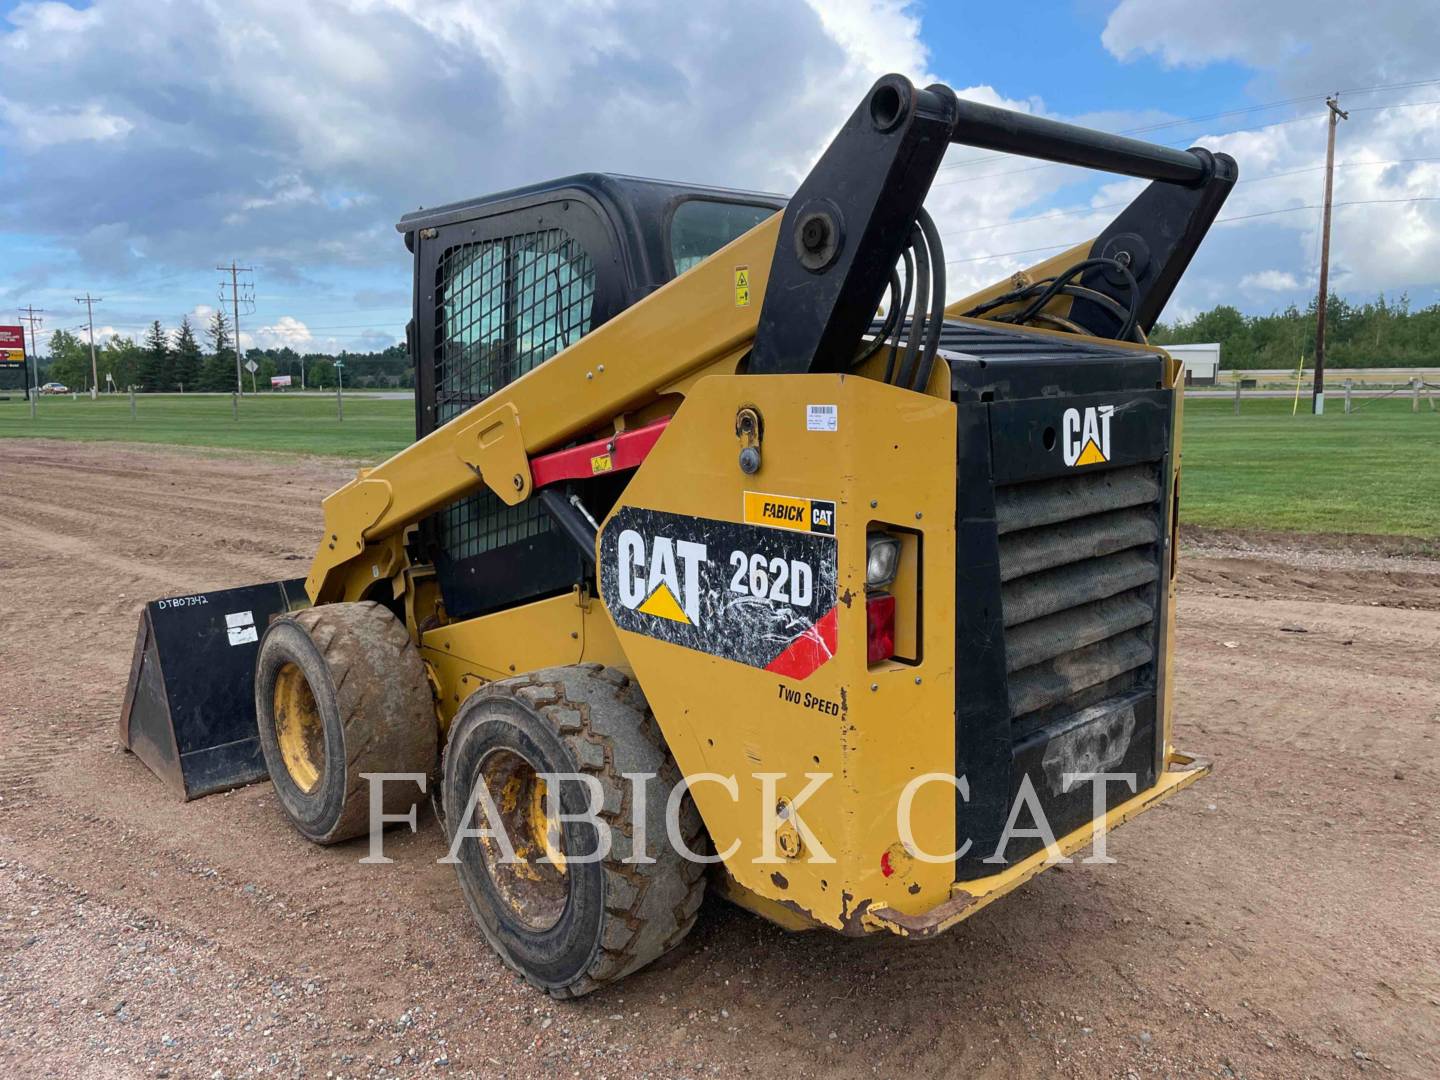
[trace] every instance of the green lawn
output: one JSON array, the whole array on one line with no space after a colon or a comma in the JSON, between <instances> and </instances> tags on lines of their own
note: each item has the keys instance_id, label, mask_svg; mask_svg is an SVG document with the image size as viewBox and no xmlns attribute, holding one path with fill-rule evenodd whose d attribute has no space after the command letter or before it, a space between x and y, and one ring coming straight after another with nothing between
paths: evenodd
<instances>
[{"instance_id":1,"label":"green lawn","mask_svg":"<svg viewBox=\"0 0 1440 1080\"><path fill-rule=\"evenodd\" d=\"M1387 534L1440 539L1440 416L1422 402L1422 412L1412 415L1408 398L1359 401L1356 413L1346 417L1336 399L1325 417L1290 416L1290 401L1255 399L1244 403L1242 416L1235 417L1229 400L1189 400L1185 407L1185 473L1182 520L1199 525L1315 532ZM27 404L17 396L0 404L0 436L132 441L343 456L378 462L408 443L413 437L413 404L407 400L383 400L361 394L346 397L344 422L337 420L334 398L271 394L241 399L239 421L232 419L229 396L139 395L135 421L124 395L99 399L42 398L39 419L31 422Z\"/></svg>"},{"instance_id":2,"label":"green lawn","mask_svg":"<svg viewBox=\"0 0 1440 1080\"><path fill-rule=\"evenodd\" d=\"M82 440L114 440L342 456L378 462L407 445L414 437L414 406L411 400L381 400L370 394L345 394L343 422L338 419L334 395L265 394L240 398L238 421L233 416L230 395L136 395L136 418L131 418L128 395L103 395L94 403L83 395L76 401L67 396L41 397L36 421L30 420L29 405L18 396L0 404L0 437L51 437Z\"/></svg>"},{"instance_id":3,"label":"green lawn","mask_svg":"<svg viewBox=\"0 0 1440 1080\"><path fill-rule=\"evenodd\" d=\"M1302 400L1300 414L1292 418L1290 400L1258 399L1242 403L1242 415L1235 417L1232 401L1188 399L1184 407L1184 478L1182 484L1182 522L1213 526L1313 532L1379 534L1440 538L1440 417L1422 400L1420 413L1412 415L1410 399L1355 399L1356 411L1346 417L1339 395L1330 395L1325 416L1311 416Z\"/></svg>"}]
</instances>

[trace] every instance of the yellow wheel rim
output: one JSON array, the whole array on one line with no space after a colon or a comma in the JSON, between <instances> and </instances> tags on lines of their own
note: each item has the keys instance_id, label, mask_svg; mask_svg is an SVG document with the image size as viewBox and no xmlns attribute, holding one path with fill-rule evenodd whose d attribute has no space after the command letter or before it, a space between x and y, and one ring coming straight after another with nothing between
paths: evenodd
<instances>
[{"instance_id":1,"label":"yellow wheel rim","mask_svg":"<svg viewBox=\"0 0 1440 1080\"><path fill-rule=\"evenodd\" d=\"M277 674L273 698L276 738L285 767L292 781L304 794L310 794L318 787L325 765L324 725L308 681L296 663L286 663Z\"/></svg>"},{"instance_id":2,"label":"yellow wheel rim","mask_svg":"<svg viewBox=\"0 0 1440 1080\"><path fill-rule=\"evenodd\" d=\"M495 749L482 759L475 782L486 786L501 819L496 823L510 842L516 861L507 860L501 847L492 837L480 837L480 854L489 877L514 918L532 930L545 931L559 922L567 903L569 888L562 834L558 822L549 819L546 781L531 761L511 749ZM475 827L482 825L483 811L476 810Z\"/></svg>"}]
</instances>

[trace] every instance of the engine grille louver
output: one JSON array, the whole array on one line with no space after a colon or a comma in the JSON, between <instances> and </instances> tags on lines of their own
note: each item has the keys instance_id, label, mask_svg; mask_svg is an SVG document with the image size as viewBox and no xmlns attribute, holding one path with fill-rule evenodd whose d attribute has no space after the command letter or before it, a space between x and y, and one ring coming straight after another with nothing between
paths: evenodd
<instances>
[{"instance_id":1,"label":"engine grille louver","mask_svg":"<svg viewBox=\"0 0 1440 1080\"><path fill-rule=\"evenodd\" d=\"M997 487L995 496L1012 731L1017 739L1047 719L1082 708L1098 698L1127 691L1153 675L1156 645L1156 589L1160 580L1160 482L1157 464L1149 464Z\"/></svg>"}]
</instances>

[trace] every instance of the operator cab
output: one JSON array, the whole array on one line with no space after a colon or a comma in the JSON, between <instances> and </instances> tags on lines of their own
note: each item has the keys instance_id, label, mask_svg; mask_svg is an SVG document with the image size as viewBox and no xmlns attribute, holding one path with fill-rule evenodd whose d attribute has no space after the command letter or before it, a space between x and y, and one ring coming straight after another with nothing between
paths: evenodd
<instances>
[{"instance_id":1,"label":"operator cab","mask_svg":"<svg viewBox=\"0 0 1440 1080\"><path fill-rule=\"evenodd\" d=\"M408 214L397 225L414 257L415 313L408 335L416 369L416 437L420 439L554 355L785 207L784 196L688 185L608 174L587 173ZM465 618L566 591L586 580L590 570L536 499L510 507L485 490L455 502L428 519L420 530L421 558L434 564L450 618Z\"/></svg>"}]
</instances>

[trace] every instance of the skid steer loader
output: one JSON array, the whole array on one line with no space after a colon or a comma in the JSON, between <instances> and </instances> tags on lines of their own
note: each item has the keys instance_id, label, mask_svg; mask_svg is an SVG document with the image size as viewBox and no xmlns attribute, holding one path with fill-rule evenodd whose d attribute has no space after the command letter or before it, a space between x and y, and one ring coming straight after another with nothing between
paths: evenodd
<instances>
[{"instance_id":1,"label":"skid steer loader","mask_svg":"<svg viewBox=\"0 0 1440 1080\"><path fill-rule=\"evenodd\" d=\"M414 213L398 224L414 262L415 443L324 500L324 534L302 592L292 582L154 603L144 613L124 719L126 742L188 797L268 775L293 825L319 844L348 840L434 796L465 897L486 940L523 977L556 997L585 994L656 959L688 933L707 887L788 928L931 937L965 919L1049 865L1200 778L1209 767L1170 744L1181 367L1145 338L1237 178L1233 160L1201 149L1177 150L983 106L893 75L877 81L791 198L589 174ZM922 202L952 142L1152 180L1103 233L975 295L947 303L945 251Z\"/></svg>"}]
</instances>

